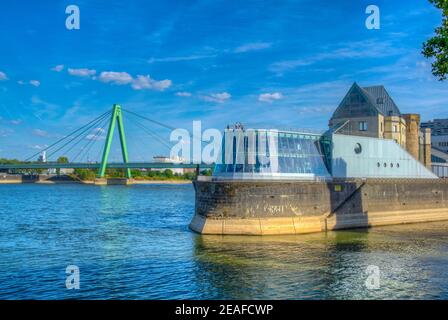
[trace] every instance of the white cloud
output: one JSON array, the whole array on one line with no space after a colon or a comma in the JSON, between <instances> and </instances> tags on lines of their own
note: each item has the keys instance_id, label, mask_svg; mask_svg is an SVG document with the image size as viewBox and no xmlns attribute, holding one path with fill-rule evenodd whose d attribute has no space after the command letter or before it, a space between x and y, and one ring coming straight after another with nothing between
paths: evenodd
<instances>
[{"instance_id":1,"label":"white cloud","mask_svg":"<svg viewBox=\"0 0 448 320\"><path fill-rule=\"evenodd\" d=\"M167 80L167 79L159 81L153 79L148 75L145 76L141 75L137 75L136 79L132 79L132 88L136 90L151 89L155 90L162 91L171 86L172 83L171 80Z\"/></svg>"},{"instance_id":2,"label":"white cloud","mask_svg":"<svg viewBox=\"0 0 448 320\"><path fill-rule=\"evenodd\" d=\"M296 59L286 60L273 63L269 67L269 71L277 73L281 73L301 67L311 65L323 61L344 60L361 59L385 57L397 55L403 52L403 49L399 48L390 41L386 40L380 41L373 39L368 39L368 40L349 42L339 44L335 49L328 49L321 53L312 56Z\"/></svg>"},{"instance_id":3,"label":"white cloud","mask_svg":"<svg viewBox=\"0 0 448 320\"><path fill-rule=\"evenodd\" d=\"M101 140L105 140L105 135L104 137L105 130L102 128L94 128L96 129L92 130L92 133L88 134L85 139L89 140L93 140L97 141Z\"/></svg>"},{"instance_id":4,"label":"white cloud","mask_svg":"<svg viewBox=\"0 0 448 320\"><path fill-rule=\"evenodd\" d=\"M9 80L7 76L4 72L0 71L0 81Z\"/></svg>"},{"instance_id":5,"label":"white cloud","mask_svg":"<svg viewBox=\"0 0 448 320\"><path fill-rule=\"evenodd\" d=\"M148 60L148 63L167 62L173 62L186 61L197 60L201 59L212 58L216 57L216 54L211 54L213 55L200 55L180 56L174 57L156 58L152 58Z\"/></svg>"},{"instance_id":6,"label":"white cloud","mask_svg":"<svg viewBox=\"0 0 448 320\"><path fill-rule=\"evenodd\" d=\"M0 127L0 137L7 137L11 135L13 132L14 134L14 131L10 129L1 129Z\"/></svg>"},{"instance_id":7,"label":"white cloud","mask_svg":"<svg viewBox=\"0 0 448 320\"><path fill-rule=\"evenodd\" d=\"M26 83L22 80L20 80L16 82L20 85L25 85Z\"/></svg>"},{"instance_id":8,"label":"white cloud","mask_svg":"<svg viewBox=\"0 0 448 320\"><path fill-rule=\"evenodd\" d=\"M84 77L88 77L93 76L96 74L96 70L84 68L75 69L71 68L69 68L68 71L69 74L73 76Z\"/></svg>"},{"instance_id":9,"label":"white cloud","mask_svg":"<svg viewBox=\"0 0 448 320\"><path fill-rule=\"evenodd\" d=\"M123 85L131 83L133 80L132 76L129 73L125 72L118 72L109 71L105 72L101 72L99 79L102 82L106 83L110 83L119 85Z\"/></svg>"},{"instance_id":10,"label":"white cloud","mask_svg":"<svg viewBox=\"0 0 448 320\"><path fill-rule=\"evenodd\" d=\"M29 84L36 87L39 87L41 83L39 82L41 81L35 80L31 80L30 79Z\"/></svg>"},{"instance_id":11,"label":"white cloud","mask_svg":"<svg viewBox=\"0 0 448 320\"><path fill-rule=\"evenodd\" d=\"M14 125L20 125L22 122L22 120L18 119L13 119L15 120L11 120L10 123Z\"/></svg>"},{"instance_id":12,"label":"white cloud","mask_svg":"<svg viewBox=\"0 0 448 320\"><path fill-rule=\"evenodd\" d=\"M252 51L260 50L270 48L272 44L271 43L263 42L259 42L255 43L248 43L238 47L233 51L236 53L242 53Z\"/></svg>"},{"instance_id":13,"label":"white cloud","mask_svg":"<svg viewBox=\"0 0 448 320\"><path fill-rule=\"evenodd\" d=\"M56 72L60 72L64 69L64 65L58 65L53 68L51 70Z\"/></svg>"},{"instance_id":14,"label":"white cloud","mask_svg":"<svg viewBox=\"0 0 448 320\"><path fill-rule=\"evenodd\" d=\"M33 149L40 150L48 147L48 145L35 145L30 147Z\"/></svg>"},{"instance_id":15,"label":"white cloud","mask_svg":"<svg viewBox=\"0 0 448 320\"><path fill-rule=\"evenodd\" d=\"M131 84L131 87L135 90L155 90L162 91L168 88L172 85L172 81L167 79L158 81L158 80L153 79L148 75L138 75L134 79L128 72L119 72L109 71L107 72L102 72L98 78L98 80L104 83L110 83L118 85L124 85Z\"/></svg>"},{"instance_id":16,"label":"white cloud","mask_svg":"<svg viewBox=\"0 0 448 320\"><path fill-rule=\"evenodd\" d=\"M33 135L41 137L48 137L48 133L45 131L40 129L37 129L33 130Z\"/></svg>"},{"instance_id":17,"label":"white cloud","mask_svg":"<svg viewBox=\"0 0 448 320\"><path fill-rule=\"evenodd\" d=\"M260 94L258 98L259 101L264 102L268 102L270 103L276 100L279 100L283 98L283 96L282 94L278 92L273 92L275 93L268 93Z\"/></svg>"},{"instance_id":18,"label":"white cloud","mask_svg":"<svg viewBox=\"0 0 448 320\"><path fill-rule=\"evenodd\" d=\"M221 92L223 93L216 93L208 95L202 96L200 97L204 100L210 102L214 102L223 103L229 99L231 98L231 96L230 94L226 92Z\"/></svg>"},{"instance_id":19,"label":"white cloud","mask_svg":"<svg viewBox=\"0 0 448 320\"><path fill-rule=\"evenodd\" d=\"M193 95L189 92L176 92L175 95L181 97L189 97Z\"/></svg>"}]
</instances>

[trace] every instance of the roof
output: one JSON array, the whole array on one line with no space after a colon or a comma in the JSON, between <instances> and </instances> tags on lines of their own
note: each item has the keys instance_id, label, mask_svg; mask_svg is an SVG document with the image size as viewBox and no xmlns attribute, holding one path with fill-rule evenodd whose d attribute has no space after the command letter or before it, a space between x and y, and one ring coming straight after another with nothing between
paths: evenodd
<instances>
[{"instance_id":1,"label":"roof","mask_svg":"<svg viewBox=\"0 0 448 320\"><path fill-rule=\"evenodd\" d=\"M432 146L431 149L431 156L434 156L445 161L446 162L448 162L448 154L445 152L437 148Z\"/></svg>"},{"instance_id":2,"label":"roof","mask_svg":"<svg viewBox=\"0 0 448 320\"><path fill-rule=\"evenodd\" d=\"M361 88L366 94L369 98L370 101L381 114L385 116L400 116L401 112L395 103L386 90L382 85L377 86L365 87Z\"/></svg>"},{"instance_id":3,"label":"roof","mask_svg":"<svg viewBox=\"0 0 448 320\"><path fill-rule=\"evenodd\" d=\"M379 114L386 116L401 116L401 113L397 106L386 90L382 85L361 88L355 81L335 111L332 116L332 120L341 118L343 119L362 116L373 116ZM357 93L361 96L360 101L351 102L351 97L353 93Z\"/></svg>"}]
</instances>

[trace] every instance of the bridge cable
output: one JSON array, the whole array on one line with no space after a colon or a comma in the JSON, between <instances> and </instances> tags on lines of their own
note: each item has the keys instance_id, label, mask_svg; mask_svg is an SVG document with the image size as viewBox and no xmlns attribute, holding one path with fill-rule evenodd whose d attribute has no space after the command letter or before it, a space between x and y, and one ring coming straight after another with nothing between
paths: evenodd
<instances>
[{"instance_id":1,"label":"bridge cable","mask_svg":"<svg viewBox=\"0 0 448 320\"><path fill-rule=\"evenodd\" d=\"M90 132L102 122L100 120L95 123L94 123L80 133L62 146L60 147L56 150L51 152L48 158L52 157L54 155L58 152L62 150L67 146L69 146L69 148L62 153L64 153L68 156L73 149L80 143L85 140L90 133ZM106 120L107 120L107 116L106 118L101 120ZM71 145L69 144L73 142L75 142Z\"/></svg>"},{"instance_id":2,"label":"bridge cable","mask_svg":"<svg viewBox=\"0 0 448 320\"><path fill-rule=\"evenodd\" d=\"M135 124L137 125L149 135L154 138L158 140L159 142L165 146L170 149L172 148L172 145L171 145L165 141L165 140L148 128L143 124L139 121L134 119Z\"/></svg>"},{"instance_id":3,"label":"bridge cable","mask_svg":"<svg viewBox=\"0 0 448 320\"><path fill-rule=\"evenodd\" d=\"M55 146L59 143L63 141L92 123L99 119L99 118L103 118L106 115L111 115L109 114L113 111L108 111L104 113L86 124L85 125L70 133L69 135L65 136L57 141L46 148L42 150L39 151L26 159L25 158L25 162L26 162L33 158L41 153L41 152L46 151Z\"/></svg>"},{"instance_id":4,"label":"bridge cable","mask_svg":"<svg viewBox=\"0 0 448 320\"><path fill-rule=\"evenodd\" d=\"M176 128L170 126L162 123L158 121L154 120L138 114L134 112L124 109L122 109L123 111L133 115L135 116L151 122L171 130L176 130ZM200 141L201 143L205 141L202 140L202 136L199 138L195 137L190 134L189 135L193 137L192 138Z\"/></svg>"},{"instance_id":5,"label":"bridge cable","mask_svg":"<svg viewBox=\"0 0 448 320\"><path fill-rule=\"evenodd\" d=\"M89 141L83 146L72 160L71 162L75 162L78 157L79 157L81 153L85 151L85 155L88 155L88 153L97 140L103 131L104 133L104 128L103 128L107 123L108 119L106 118L107 119L103 119L102 123L98 125L97 131L94 136L87 140Z\"/></svg>"},{"instance_id":6,"label":"bridge cable","mask_svg":"<svg viewBox=\"0 0 448 320\"><path fill-rule=\"evenodd\" d=\"M81 132L74 137L56 150L52 152L51 153L48 157L49 158L59 151L64 148L69 144L77 139L88 131L90 130L103 120L106 118L107 118L108 114L104 114L100 119L96 118L98 119L93 123L92 123L86 128ZM81 141L82 141L82 137L81 140L77 142L70 148L68 152Z\"/></svg>"},{"instance_id":7,"label":"bridge cable","mask_svg":"<svg viewBox=\"0 0 448 320\"><path fill-rule=\"evenodd\" d=\"M99 124L99 126L97 131L95 134L84 147L80 149L80 151L75 157L73 161L76 160L79 155L85 150L85 155L87 156L86 160L88 160L88 154L92 147L98 140L98 138L105 129L104 128L107 124L108 119L103 120L103 123Z\"/></svg>"},{"instance_id":8,"label":"bridge cable","mask_svg":"<svg viewBox=\"0 0 448 320\"><path fill-rule=\"evenodd\" d=\"M162 123L160 122L146 117L125 109L121 109L125 112L131 114L135 116L143 119L147 121L149 121L158 125L171 130L175 130L176 128L170 126Z\"/></svg>"}]
</instances>

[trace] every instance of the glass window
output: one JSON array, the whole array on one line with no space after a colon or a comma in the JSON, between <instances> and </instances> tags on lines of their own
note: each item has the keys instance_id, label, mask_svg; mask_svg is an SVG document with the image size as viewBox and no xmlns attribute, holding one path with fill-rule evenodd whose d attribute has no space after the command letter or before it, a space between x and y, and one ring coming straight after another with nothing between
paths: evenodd
<instances>
[{"instance_id":1,"label":"glass window","mask_svg":"<svg viewBox=\"0 0 448 320\"><path fill-rule=\"evenodd\" d=\"M360 121L359 124L359 131L367 131L368 129L368 125L366 121Z\"/></svg>"},{"instance_id":2,"label":"glass window","mask_svg":"<svg viewBox=\"0 0 448 320\"><path fill-rule=\"evenodd\" d=\"M273 172L273 168L270 163L264 164L260 163L260 156L270 156L268 133L262 132L257 132L255 141L256 145L255 156L256 164L249 164L248 158L249 143L248 138L244 140L243 148L237 148L236 141L234 141L233 152L231 159L236 160L238 154L238 158L243 160L245 164L227 164L217 165L215 168L215 174L223 173L232 174L237 173L306 173L313 174L317 176L328 176L326 158L322 149L326 150L325 154L331 150L330 145L327 145L321 136L302 134L278 133L278 159L277 157L278 168ZM259 141L266 146L265 150L260 150L258 143ZM221 157L225 160L225 156Z\"/></svg>"}]
</instances>

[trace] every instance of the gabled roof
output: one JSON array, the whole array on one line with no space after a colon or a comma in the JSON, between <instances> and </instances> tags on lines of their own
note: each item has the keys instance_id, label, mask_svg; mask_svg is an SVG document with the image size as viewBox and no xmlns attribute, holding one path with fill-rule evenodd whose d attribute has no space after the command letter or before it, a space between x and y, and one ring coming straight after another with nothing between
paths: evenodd
<instances>
[{"instance_id":1,"label":"gabled roof","mask_svg":"<svg viewBox=\"0 0 448 320\"><path fill-rule=\"evenodd\" d=\"M334 113L332 118L337 117L337 118L341 117L341 111L344 115L344 107L345 109L347 99L349 99L350 95L354 90L358 92L365 98L364 111L361 112L369 113L369 115L380 114L384 116L402 116L397 106L384 87L385 86L376 86L366 87L362 88L355 82L349 90ZM346 118L346 116L342 116L342 118Z\"/></svg>"},{"instance_id":2,"label":"gabled roof","mask_svg":"<svg viewBox=\"0 0 448 320\"><path fill-rule=\"evenodd\" d=\"M372 104L377 108L379 112L385 116L400 116L401 112L395 103L386 90L383 85L378 86L364 87L362 88L367 94L370 98ZM381 102L383 103L378 103Z\"/></svg>"}]
</instances>

